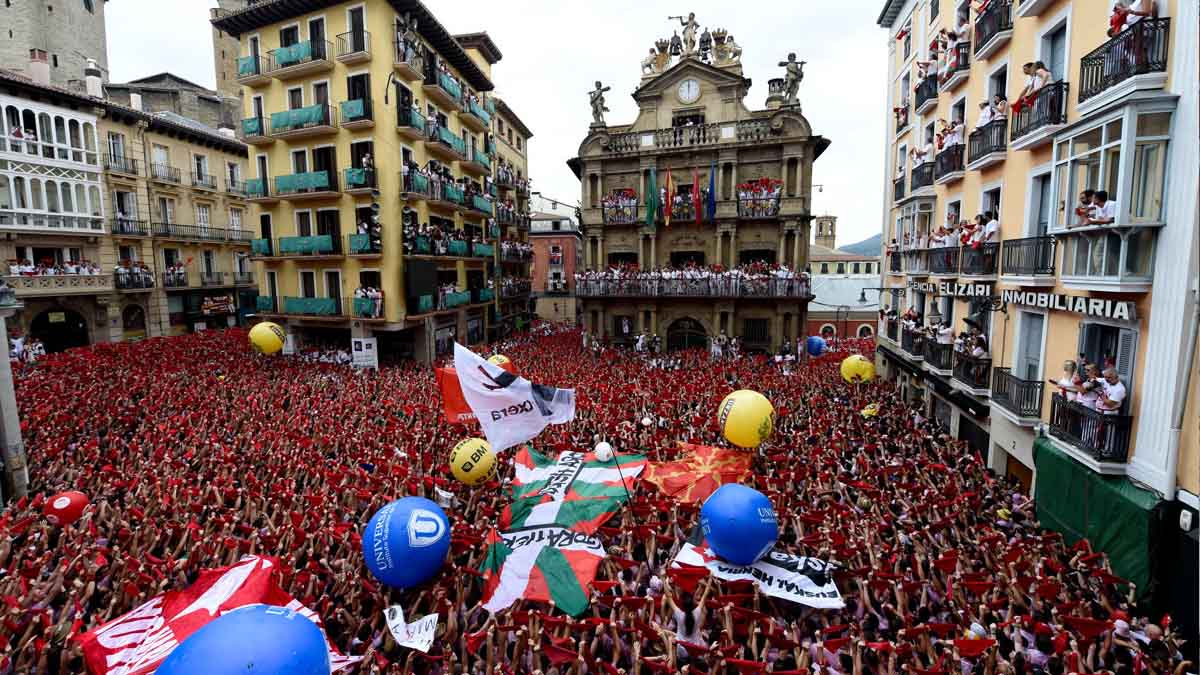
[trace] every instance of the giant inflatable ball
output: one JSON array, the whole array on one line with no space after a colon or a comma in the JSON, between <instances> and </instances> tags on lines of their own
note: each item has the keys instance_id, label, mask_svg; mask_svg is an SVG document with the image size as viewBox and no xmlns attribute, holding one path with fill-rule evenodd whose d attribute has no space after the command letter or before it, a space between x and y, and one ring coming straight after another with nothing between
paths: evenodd
<instances>
[{"instance_id":1,"label":"giant inflatable ball","mask_svg":"<svg viewBox=\"0 0 1200 675\"><path fill-rule=\"evenodd\" d=\"M495 354L487 359L488 362L499 367L509 373L516 374L516 370L515 366L507 356L500 354Z\"/></svg>"},{"instance_id":2,"label":"giant inflatable ball","mask_svg":"<svg viewBox=\"0 0 1200 675\"><path fill-rule=\"evenodd\" d=\"M486 440L478 438L469 438L461 441L451 450L450 465L453 476L459 481L469 486L474 486L491 479L496 474L498 462L495 454Z\"/></svg>"},{"instance_id":3,"label":"giant inflatable ball","mask_svg":"<svg viewBox=\"0 0 1200 675\"><path fill-rule=\"evenodd\" d=\"M221 615L192 634L171 652L155 672L160 675L327 675L331 669L328 648L322 631L312 620L284 607L256 604L241 607Z\"/></svg>"},{"instance_id":4,"label":"giant inflatable ball","mask_svg":"<svg viewBox=\"0 0 1200 675\"><path fill-rule=\"evenodd\" d=\"M608 462L612 460L614 456L614 450L611 444L605 441L601 441L594 447L594 453L597 460L601 462Z\"/></svg>"},{"instance_id":5,"label":"giant inflatable ball","mask_svg":"<svg viewBox=\"0 0 1200 675\"><path fill-rule=\"evenodd\" d=\"M775 417L775 412L769 400L760 393L750 390L737 390L725 397L718 409L718 422L723 435L730 443L743 448L757 447L772 434Z\"/></svg>"},{"instance_id":6,"label":"giant inflatable ball","mask_svg":"<svg viewBox=\"0 0 1200 675\"><path fill-rule=\"evenodd\" d=\"M821 336L809 336L806 341L806 350L809 355L815 357L822 355L827 349L827 343Z\"/></svg>"},{"instance_id":7,"label":"giant inflatable ball","mask_svg":"<svg viewBox=\"0 0 1200 675\"><path fill-rule=\"evenodd\" d=\"M875 370L873 362L860 355L852 355L843 360L840 367L840 372L843 378L848 382L868 382L874 379L875 375Z\"/></svg>"},{"instance_id":8,"label":"giant inflatable ball","mask_svg":"<svg viewBox=\"0 0 1200 675\"><path fill-rule=\"evenodd\" d=\"M81 517L89 502L88 497L79 491L66 491L57 494L47 500L43 508L43 513L47 521L54 525L65 527L75 522Z\"/></svg>"},{"instance_id":9,"label":"giant inflatable ball","mask_svg":"<svg viewBox=\"0 0 1200 675\"><path fill-rule=\"evenodd\" d=\"M433 501L420 497L405 497L384 506L371 517L361 538L366 565L376 578L389 586L403 589L420 585L435 576L442 566L450 546L450 525L444 511Z\"/></svg>"},{"instance_id":10,"label":"giant inflatable ball","mask_svg":"<svg viewBox=\"0 0 1200 675\"><path fill-rule=\"evenodd\" d=\"M249 340L255 350L264 354L273 354L279 352L284 346L286 334L282 327L272 322L262 322L255 325L249 332Z\"/></svg>"},{"instance_id":11,"label":"giant inflatable ball","mask_svg":"<svg viewBox=\"0 0 1200 675\"><path fill-rule=\"evenodd\" d=\"M730 483L721 486L702 504L700 515L700 523L708 546L719 558L738 565L751 565L771 550L778 538L778 527L775 513L769 499L763 493L743 485Z\"/></svg>"}]
</instances>

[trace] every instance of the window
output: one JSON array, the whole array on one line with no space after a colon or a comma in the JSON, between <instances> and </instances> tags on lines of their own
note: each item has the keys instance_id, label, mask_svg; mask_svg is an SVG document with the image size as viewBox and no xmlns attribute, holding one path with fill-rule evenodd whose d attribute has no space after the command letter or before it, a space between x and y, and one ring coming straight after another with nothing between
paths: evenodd
<instances>
[{"instance_id":1,"label":"window","mask_svg":"<svg viewBox=\"0 0 1200 675\"><path fill-rule=\"evenodd\" d=\"M231 186L241 183L241 175L240 164L233 162L227 162L227 172L226 174L227 180Z\"/></svg>"},{"instance_id":2,"label":"window","mask_svg":"<svg viewBox=\"0 0 1200 675\"><path fill-rule=\"evenodd\" d=\"M840 274L845 274L845 264L843 263L837 263L837 274L842 275Z\"/></svg>"},{"instance_id":3,"label":"window","mask_svg":"<svg viewBox=\"0 0 1200 675\"><path fill-rule=\"evenodd\" d=\"M829 264L827 263L821 263L821 265L820 270L821 274L828 274L829 272Z\"/></svg>"},{"instance_id":4,"label":"window","mask_svg":"<svg viewBox=\"0 0 1200 675\"><path fill-rule=\"evenodd\" d=\"M281 47L289 47L299 42L299 28L296 26L291 26L280 30L279 37L279 42Z\"/></svg>"},{"instance_id":5,"label":"window","mask_svg":"<svg viewBox=\"0 0 1200 675\"><path fill-rule=\"evenodd\" d=\"M206 156L200 155L193 155L193 161L194 171L198 177L203 177L208 175L208 161Z\"/></svg>"},{"instance_id":6,"label":"window","mask_svg":"<svg viewBox=\"0 0 1200 675\"><path fill-rule=\"evenodd\" d=\"M1127 328L1092 322L1080 323L1079 354L1090 362L1097 364L1102 371L1107 367L1115 368L1122 383L1124 383L1127 391L1126 403L1121 412L1128 415L1129 410L1128 403L1131 399L1137 336L1137 331Z\"/></svg>"},{"instance_id":7,"label":"window","mask_svg":"<svg viewBox=\"0 0 1200 675\"><path fill-rule=\"evenodd\" d=\"M90 13L94 14L94 0L83 0L83 5L84 9Z\"/></svg>"},{"instance_id":8,"label":"window","mask_svg":"<svg viewBox=\"0 0 1200 675\"><path fill-rule=\"evenodd\" d=\"M164 267L169 268L180 264L181 258L179 249L171 248L163 248L163 253Z\"/></svg>"},{"instance_id":9,"label":"window","mask_svg":"<svg viewBox=\"0 0 1200 675\"><path fill-rule=\"evenodd\" d=\"M152 159L155 164L164 167L168 167L170 164L169 148L165 146L157 144L153 144L152 149Z\"/></svg>"},{"instance_id":10,"label":"window","mask_svg":"<svg viewBox=\"0 0 1200 675\"><path fill-rule=\"evenodd\" d=\"M202 256L203 266L205 275L211 277L216 275L216 268L215 255L212 250L203 250Z\"/></svg>"},{"instance_id":11,"label":"window","mask_svg":"<svg viewBox=\"0 0 1200 675\"><path fill-rule=\"evenodd\" d=\"M158 197L158 210L159 222L169 224L174 222L175 201L172 199L164 197Z\"/></svg>"},{"instance_id":12,"label":"window","mask_svg":"<svg viewBox=\"0 0 1200 675\"><path fill-rule=\"evenodd\" d=\"M296 228L297 236L306 237L312 235L312 215L310 211L296 211Z\"/></svg>"},{"instance_id":13,"label":"window","mask_svg":"<svg viewBox=\"0 0 1200 675\"><path fill-rule=\"evenodd\" d=\"M1035 199L1032 210L1033 218L1032 227L1027 228L1029 236L1045 236L1048 231L1052 205L1051 174L1047 173L1033 177L1033 195Z\"/></svg>"},{"instance_id":14,"label":"window","mask_svg":"<svg viewBox=\"0 0 1200 675\"><path fill-rule=\"evenodd\" d=\"M989 99L998 94L1007 96L1007 63L989 76L988 83L988 95Z\"/></svg>"},{"instance_id":15,"label":"window","mask_svg":"<svg viewBox=\"0 0 1200 675\"><path fill-rule=\"evenodd\" d=\"M1001 187L996 188L985 191L982 196L981 205L984 213L991 212L995 213L998 219L1000 214L1001 200Z\"/></svg>"},{"instance_id":16,"label":"window","mask_svg":"<svg viewBox=\"0 0 1200 675\"><path fill-rule=\"evenodd\" d=\"M861 268L860 263L856 262L852 264L852 273L855 274L860 274L861 270Z\"/></svg>"},{"instance_id":17,"label":"window","mask_svg":"<svg viewBox=\"0 0 1200 675\"><path fill-rule=\"evenodd\" d=\"M1062 82L1067 76L1067 56L1066 52L1067 40L1067 27L1066 22L1042 37L1042 59L1053 76L1055 82Z\"/></svg>"},{"instance_id":18,"label":"window","mask_svg":"<svg viewBox=\"0 0 1200 675\"><path fill-rule=\"evenodd\" d=\"M518 151L522 150L522 139L519 135L516 138L516 147Z\"/></svg>"},{"instance_id":19,"label":"window","mask_svg":"<svg viewBox=\"0 0 1200 675\"><path fill-rule=\"evenodd\" d=\"M1023 311L1019 313L1019 330L1018 343L1013 373L1018 378L1029 381L1041 381L1042 377L1042 344L1045 318L1043 314Z\"/></svg>"},{"instance_id":20,"label":"window","mask_svg":"<svg viewBox=\"0 0 1200 675\"><path fill-rule=\"evenodd\" d=\"M59 66L58 59L57 55L52 55L52 64L54 68L58 68ZM52 7L51 10L52 12Z\"/></svg>"},{"instance_id":21,"label":"window","mask_svg":"<svg viewBox=\"0 0 1200 675\"><path fill-rule=\"evenodd\" d=\"M231 208L229 214L229 229L236 232L242 230L243 211L239 208Z\"/></svg>"},{"instance_id":22,"label":"window","mask_svg":"<svg viewBox=\"0 0 1200 675\"><path fill-rule=\"evenodd\" d=\"M201 204L196 205L196 223L199 227L201 232L206 233L208 232L211 220L210 218L211 214L210 206Z\"/></svg>"},{"instance_id":23,"label":"window","mask_svg":"<svg viewBox=\"0 0 1200 675\"><path fill-rule=\"evenodd\" d=\"M300 286L301 296L307 298L316 298L316 281L315 272L311 271L300 271Z\"/></svg>"},{"instance_id":24,"label":"window","mask_svg":"<svg viewBox=\"0 0 1200 675\"><path fill-rule=\"evenodd\" d=\"M299 87L288 90L287 94L288 96L288 104L289 110L294 110L303 107L303 89Z\"/></svg>"},{"instance_id":25,"label":"window","mask_svg":"<svg viewBox=\"0 0 1200 675\"><path fill-rule=\"evenodd\" d=\"M126 245L119 246L118 259L121 261L138 261L137 252L137 247Z\"/></svg>"},{"instance_id":26,"label":"window","mask_svg":"<svg viewBox=\"0 0 1200 675\"><path fill-rule=\"evenodd\" d=\"M125 136L119 133L109 132L108 136L109 150L110 156L114 163L119 164L124 160L125 154Z\"/></svg>"}]
</instances>

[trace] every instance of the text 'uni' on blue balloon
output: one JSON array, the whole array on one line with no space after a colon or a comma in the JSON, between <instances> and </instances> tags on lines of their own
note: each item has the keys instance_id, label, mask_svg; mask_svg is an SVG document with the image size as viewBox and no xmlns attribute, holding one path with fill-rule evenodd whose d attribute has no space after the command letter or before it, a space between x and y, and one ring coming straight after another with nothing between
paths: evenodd
<instances>
[{"instance_id":1,"label":"text 'uni' on blue balloon","mask_svg":"<svg viewBox=\"0 0 1200 675\"><path fill-rule=\"evenodd\" d=\"M156 675L329 675L331 666L328 647L323 632L312 620L288 608L261 604L242 606L221 615L197 630L171 651L156 671Z\"/></svg>"},{"instance_id":2,"label":"text 'uni' on blue balloon","mask_svg":"<svg viewBox=\"0 0 1200 675\"><path fill-rule=\"evenodd\" d=\"M739 565L751 565L769 552L774 546L778 538L778 526L775 512L769 499L763 493L743 485L730 483L723 485L705 500L701 508L700 524L709 548L721 559Z\"/></svg>"},{"instance_id":3,"label":"text 'uni' on blue balloon","mask_svg":"<svg viewBox=\"0 0 1200 675\"><path fill-rule=\"evenodd\" d=\"M420 585L435 576L442 567L450 546L450 524L444 511L433 501L420 497L406 497L383 506L371 517L362 536L363 553L367 567L376 578L389 586L397 588L409 588Z\"/></svg>"}]
</instances>

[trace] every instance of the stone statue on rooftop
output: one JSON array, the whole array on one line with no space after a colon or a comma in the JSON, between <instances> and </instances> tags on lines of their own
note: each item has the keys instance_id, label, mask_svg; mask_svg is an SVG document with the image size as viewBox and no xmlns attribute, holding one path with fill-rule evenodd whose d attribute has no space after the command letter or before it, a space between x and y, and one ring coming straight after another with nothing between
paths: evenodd
<instances>
[{"instance_id":1,"label":"stone statue on rooftop","mask_svg":"<svg viewBox=\"0 0 1200 675\"><path fill-rule=\"evenodd\" d=\"M609 111L605 104L604 93L611 90L611 87L604 87L600 81L595 81L595 89L589 93L591 109L592 107L593 121L592 126L597 127L603 127L607 125L604 119L604 113Z\"/></svg>"},{"instance_id":2,"label":"stone statue on rooftop","mask_svg":"<svg viewBox=\"0 0 1200 675\"><path fill-rule=\"evenodd\" d=\"M642 75L651 74L655 74L657 71L658 53L655 48L649 48L649 55L641 61Z\"/></svg>"},{"instance_id":3,"label":"stone statue on rooftop","mask_svg":"<svg viewBox=\"0 0 1200 675\"><path fill-rule=\"evenodd\" d=\"M695 18L695 12L690 12L686 18L682 16L669 16L667 20L678 19L683 28L682 45L683 49L682 54L684 57L696 55L697 47L697 31L699 25Z\"/></svg>"},{"instance_id":4,"label":"stone statue on rooftop","mask_svg":"<svg viewBox=\"0 0 1200 675\"><path fill-rule=\"evenodd\" d=\"M779 62L777 66L785 68L784 97L784 105L795 105L799 103L798 96L798 89L804 75L803 70L803 66L807 63L804 61L797 62L795 53L788 53L787 61Z\"/></svg>"}]
</instances>

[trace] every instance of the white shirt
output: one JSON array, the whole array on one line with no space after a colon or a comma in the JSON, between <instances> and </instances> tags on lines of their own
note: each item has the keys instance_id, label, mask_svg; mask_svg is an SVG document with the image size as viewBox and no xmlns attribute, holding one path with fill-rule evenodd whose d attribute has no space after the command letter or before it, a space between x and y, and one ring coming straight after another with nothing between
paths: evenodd
<instances>
[{"instance_id":1,"label":"white shirt","mask_svg":"<svg viewBox=\"0 0 1200 675\"><path fill-rule=\"evenodd\" d=\"M953 330L949 327L944 327L939 329L937 335L937 342L940 344L954 344Z\"/></svg>"},{"instance_id":2,"label":"white shirt","mask_svg":"<svg viewBox=\"0 0 1200 675\"><path fill-rule=\"evenodd\" d=\"M992 218L985 226L983 230L983 241L994 241L1000 228L998 220Z\"/></svg>"},{"instance_id":3,"label":"white shirt","mask_svg":"<svg viewBox=\"0 0 1200 675\"><path fill-rule=\"evenodd\" d=\"M1104 205L1096 208L1094 218L1106 220L1110 219L1115 222L1118 211L1118 206L1116 200L1107 200Z\"/></svg>"},{"instance_id":4,"label":"white shirt","mask_svg":"<svg viewBox=\"0 0 1200 675\"><path fill-rule=\"evenodd\" d=\"M685 642L696 645L705 645L706 641L700 630L700 613L702 608L697 607L692 610L693 617L695 622L693 632L689 634L686 631L685 613L680 609L675 609L673 615L676 626L676 637L678 642Z\"/></svg>"},{"instance_id":5,"label":"white shirt","mask_svg":"<svg viewBox=\"0 0 1200 675\"><path fill-rule=\"evenodd\" d=\"M992 121L993 115L991 108L982 108L981 113L976 125L977 129L982 127L988 124Z\"/></svg>"},{"instance_id":6,"label":"white shirt","mask_svg":"<svg viewBox=\"0 0 1200 675\"><path fill-rule=\"evenodd\" d=\"M1094 410L1097 409L1096 403L1099 395L1099 391L1100 387L1098 386L1092 386L1090 389L1079 392L1077 398L1077 402L1086 407ZM1083 386L1087 386L1088 384L1086 380Z\"/></svg>"},{"instance_id":7,"label":"white shirt","mask_svg":"<svg viewBox=\"0 0 1200 675\"><path fill-rule=\"evenodd\" d=\"M1056 383L1060 388L1064 388L1063 393L1065 394L1067 401L1075 401L1077 396L1076 392L1065 389L1065 388L1075 386L1072 377L1064 377L1059 379Z\"/></svg>"},{"instance_id":8,"label":"white shirt","mask_svg":"<svg viewBox=\"0 0 1200 675\"><path fill-rule=\"evenodd\" d=\"M1131 26L1142 20L1143 16L1130 13L1126 17L1125 22L1126 26ZM1144 4L1144 0L1135 0L1129 7L1130 11L1146 11Z\"/></svg>"},{"instance_id":9,"label":"white shirt","mask_svg":"<svg viewBox=\"0 0 1200 675\"><path fill-rule=\"evenodd\" d=\"M1106 380L1102 380L1102 387L1105 395L1109 402L1105 407L1096 406L1097 408L1106 414L1113 415L1118 414L1126 396L1126 389L1124 384L1118 380L1115 384L1111 384Z\"/></svg>"}]
</instances>

